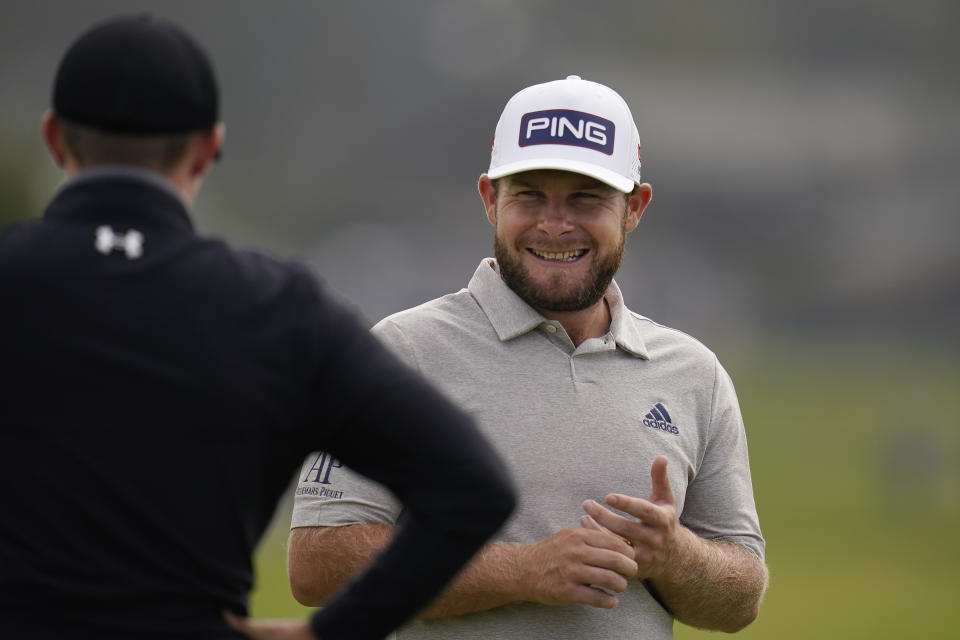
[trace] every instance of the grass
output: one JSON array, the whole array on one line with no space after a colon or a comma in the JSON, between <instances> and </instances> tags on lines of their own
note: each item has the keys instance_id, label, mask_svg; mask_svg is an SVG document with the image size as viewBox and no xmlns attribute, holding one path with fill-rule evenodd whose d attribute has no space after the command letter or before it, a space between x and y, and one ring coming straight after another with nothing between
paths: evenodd
<instances>
[{"instance_id":1,"label":"grass","mask_svg":"<svg viewBox=\"0 0 960 640\"><path fill-rule=\"evenodd\" d=\"M951 613L960 601L960 550L960 371L955 354L913 349L890 351L866 344L811 348L807 345L782 346L735 360L721 356L735 379L748 430L755 490L767 547L772 583L757 621L738 635L745 638L869 638L877 640L914 636L928 639L957 637ZM311 612L291 598L284 571L288 506L282 508L257 557L259 581L252 598L252 613L260 617L304 616ZM676 638L688 640L717 635L676 624Z\"/></svg>"},{"instance_id":2,"label":"grass","mask_svg":"<svg viewBox=\"0 0 960 640\"><path fill-rule=\"evenodd\" d=\"M279 508L276 516L261 545L255 561L257 583L251 595L250 608L251 616L259 618L298 618L308 616L314 610L296 602L290 592L286 567L286 551L292 501Z\"/></svg>"}]
</instances>

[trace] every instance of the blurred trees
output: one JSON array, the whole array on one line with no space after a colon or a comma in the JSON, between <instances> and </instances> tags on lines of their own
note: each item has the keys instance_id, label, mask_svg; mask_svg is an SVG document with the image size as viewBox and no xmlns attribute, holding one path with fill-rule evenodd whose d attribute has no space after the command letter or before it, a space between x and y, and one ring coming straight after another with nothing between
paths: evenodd
<instances>
[{"instance_id":1,"label":"blurred trees","mask_svg":"<svg viewBox=\"0 0 960 640\"><path fill-rule=\"evenodd\" d=\"M12 222L38 216L41 212L37 207L32 196L33 189L36 179L35 163L36 153L30 150L16 137L10 135L0 127L0 228Z\"/></svg>"}]
</instances>

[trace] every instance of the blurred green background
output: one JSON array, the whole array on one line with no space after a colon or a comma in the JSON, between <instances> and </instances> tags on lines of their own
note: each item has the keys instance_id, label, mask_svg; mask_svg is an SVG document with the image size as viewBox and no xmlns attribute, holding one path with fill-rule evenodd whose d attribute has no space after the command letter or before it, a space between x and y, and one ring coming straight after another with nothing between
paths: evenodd
<instances>
[{"instance_id":1,"label":"blurred green background","mask_svg":"<svg viewBox=\"0 0 960 640\"><path fill-rule=\"evenodd\" d=\"M761 353L737 349L723 355L736 381L748 432L755 489L771 574L771 586L757 621L737 636L785 639L834 638L842 639L958 638L954 613L960 597L957 574L960 569L960 438L957 421L960 410L960 379L956 364L957 352L868 343L835 345L782 342L770 345ZM259 582L251 600L254 615L268 617L301 616L310 610L293 601L286 583L285 560L289 505L282 506L258 557ZM681 640L718 636L676 624L676 637Z\"/></svg>"},{"instance_id":2,"label":"blurred green background","mask_svg":"<svg viewBox=\"0 0 960 640\"><path fill-rule=\"evenodd\" d=\"M181 23L206 44L218 72L228 137L224 157L209 177L194 212L199 231L303 260L372 321L464 286L479 260L491 253L491 233L474 187L487 164L494 125L507 98L524 86L574 74L611 85L630 103L643 143L644 176L654 187L653 201L629 241L618 280L629 308L700 338L717 353L736 383L748 430L755 487L773 581L759 620L741 635L756 638L960 638L948 624L959 597L960 541L960 179L960 84L956 80L960 5L952 0L865 0L629 2L618 0L434 0L264 3L250 0L36 1L6 5L0 25L0 224L39 215L61 177L44 154L37 130L58 61L68 43L95 20L144 8ZM284 504L261 548L252 613L262 617L304 615L289 594L285 573L285 543L290 504ZM678 626L680 639L706 635Z\"/></svg>"}]
</instances>

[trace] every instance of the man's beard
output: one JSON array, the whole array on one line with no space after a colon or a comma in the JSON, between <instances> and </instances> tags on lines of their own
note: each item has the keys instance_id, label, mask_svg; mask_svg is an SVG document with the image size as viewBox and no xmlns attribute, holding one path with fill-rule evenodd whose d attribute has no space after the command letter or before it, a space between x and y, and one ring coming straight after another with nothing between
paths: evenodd
<instances>
[{"instance_id":1,"label":"man's beard","mask_svg":"<svg viewBox=\"0 0 960 640\"><path fill-rule=\"evenodd\" d=\"M495 233L494 240L494 249L501 276L507 285L529 305L535 309L556 312L567 312L583 310L592 306L601 300L621 263L624 251L625 237L622 237L618 247L605 256L597 255L584 281L575 287L560 291L565 279L563 274L556 275L545 285L538 285L521 263L501 241Z\"/></svg>"}]
</instances>

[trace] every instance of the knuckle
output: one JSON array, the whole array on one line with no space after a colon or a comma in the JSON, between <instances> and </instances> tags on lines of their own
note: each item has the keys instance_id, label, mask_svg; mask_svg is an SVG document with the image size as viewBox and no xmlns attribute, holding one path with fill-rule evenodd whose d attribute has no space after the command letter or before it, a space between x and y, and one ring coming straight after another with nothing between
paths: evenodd
<instances>
[{"instance_id":1,"label":"knuckle","mask_svg":"<svg viewBox=\"0 0 960 640\"><path fill-rule=\"evenodd\" d=\"M561 601L566 602L570 602L575 600L577 596L577 590L571 585L567 584L560 588L557 592L557 598Z\"/></svg>"},{"instance_id":2,"label":"knuckle","mask_svg":"<svg viewBox=\"0 0 960 640\"><path fill-rule=\"evenodd\" d=\"M665 533L661 530L656 530L650 537L649 542L649 546L655 549L662 549L665 545L666 538Z\"/></svg>"},{"instance_id":3,"label":"knuckle","mask_svg":"<svg viewBox=\"0 0 960 640\"><path fill-rule=\"evenodd\" d=\"M652 563L653 559L653 554L647 549L639 549L636 554L636 561L638 565L644 567L648 566Z\"/></svg>"}]
</instances>

